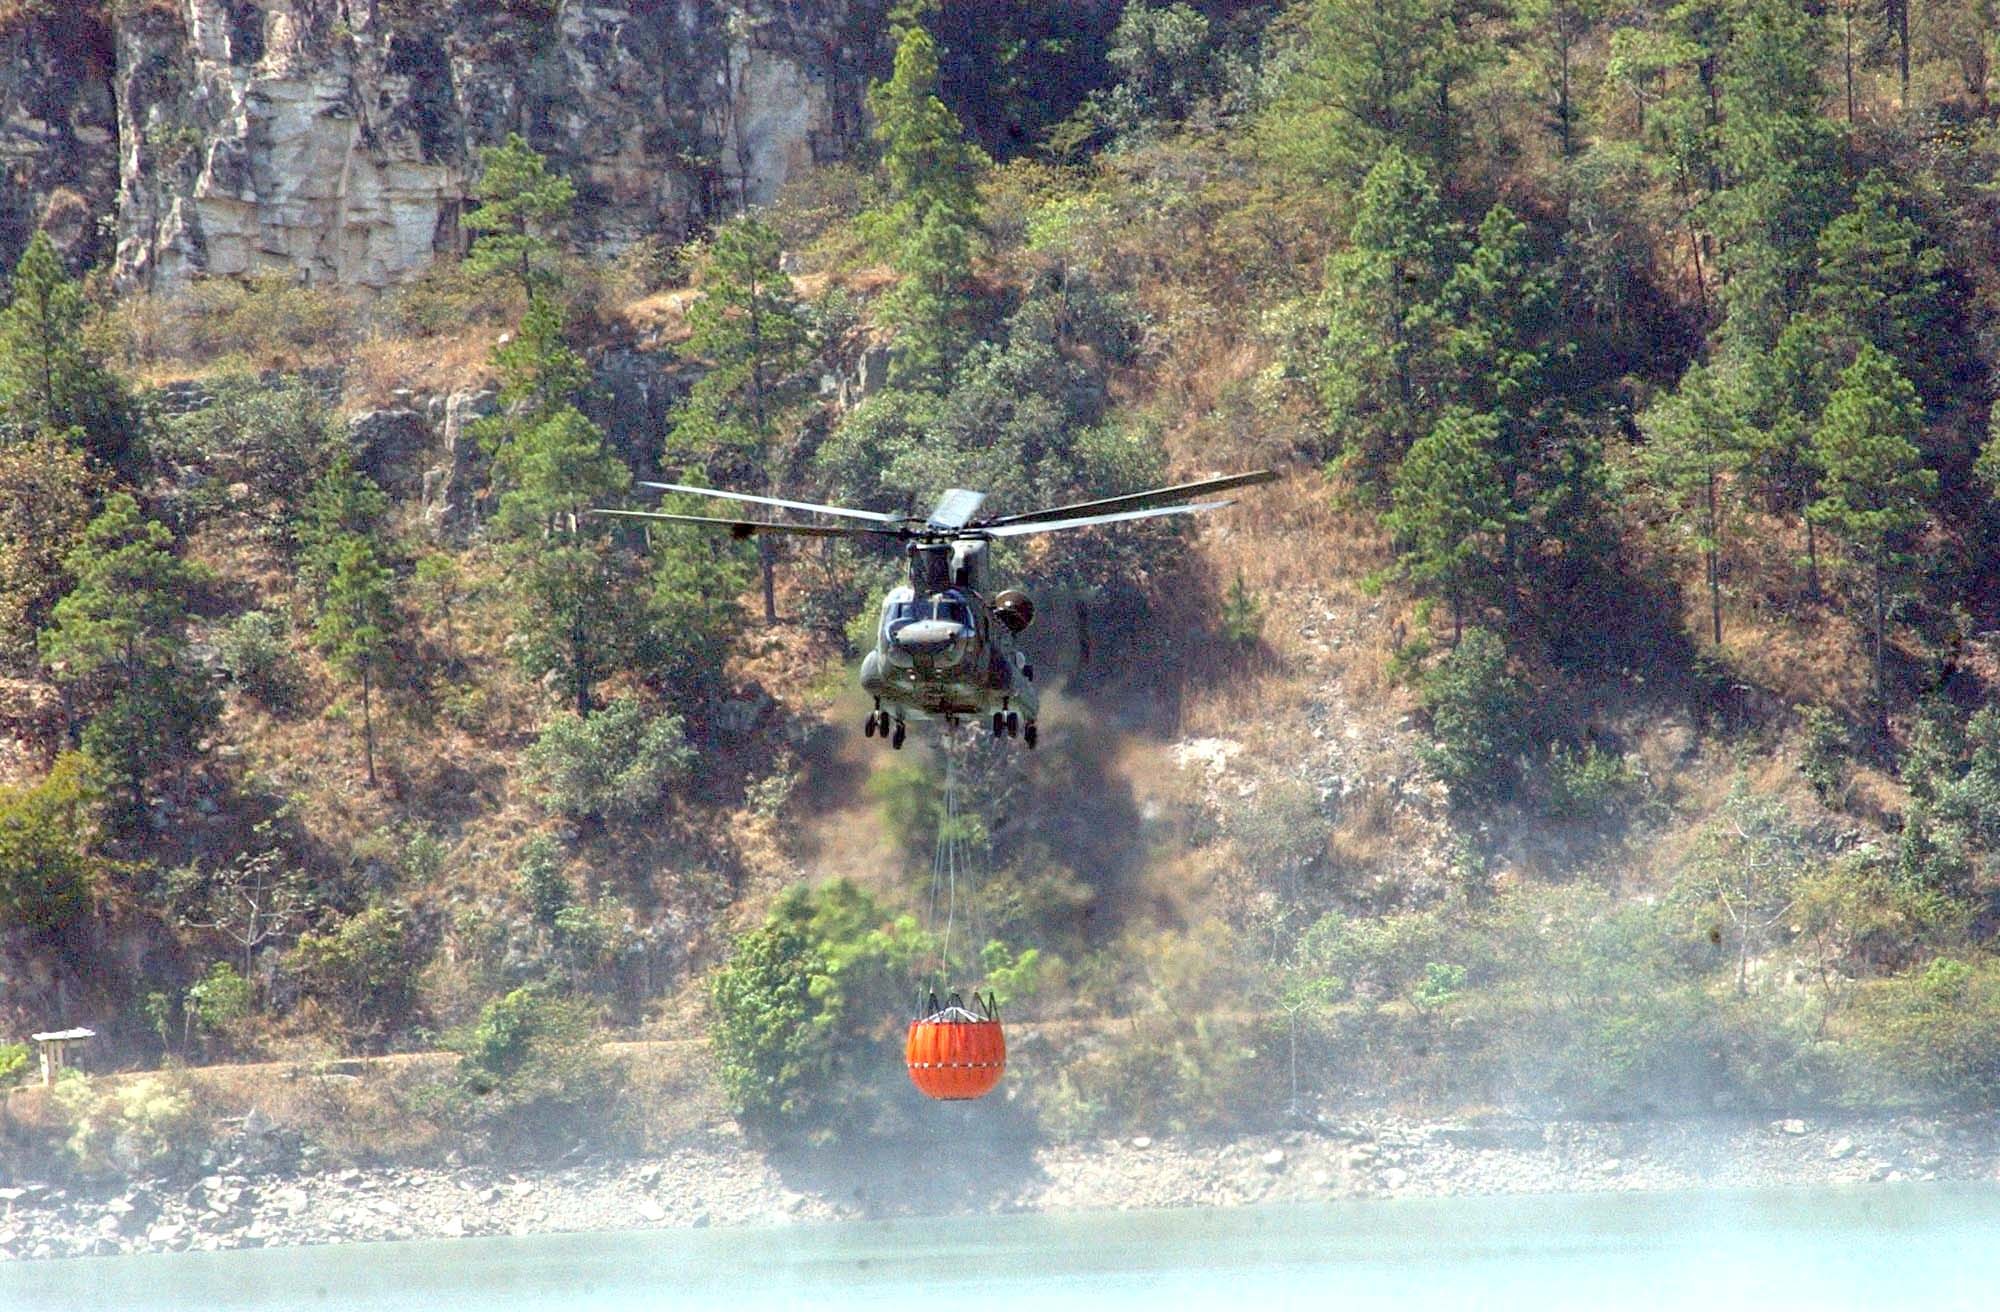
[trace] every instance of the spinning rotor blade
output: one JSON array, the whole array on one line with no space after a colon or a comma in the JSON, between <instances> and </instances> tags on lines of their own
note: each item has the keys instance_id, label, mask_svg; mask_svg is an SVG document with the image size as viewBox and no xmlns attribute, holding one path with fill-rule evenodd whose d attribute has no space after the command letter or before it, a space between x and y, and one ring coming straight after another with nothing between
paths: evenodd
<instances>
[{"instance_id":1,"label":"spinning rotor blade","mask_svg":"<svg viewBox=\"0 0 2000 1312\"><path fill-rule=\"evenodd\" d=\"M689 485L641 481L641 486L677 493L681 493L856 519L879 523L896 523L904 521L905 516L726 491Z\"/></svg>"},{"instance_id":2,"label":"spinning rotor blade","mask_svg":"<svg viewBox=\"0 0 2000 1312\"><path fill-rule=\"evenodd\" d=\"M592 509L591 514L630 517L727 529L732 536L740 539L768 533L789 534L814 537L847 537L870 536L904 537L906 532L896 528L865 528L845 526L793 524L754 520L736 520L650 511L607 509Z\"/></svg>"},{"instance_id":3,"label":"spinning rotor blade","mask_svg":"<svg viewBox=\"0 0 2000 1312\"><path fill-rule=\"evenodd\" d=\"M1275 471L1264 470L1209 479L1113 497L999 517L974 525L991 533L1000 526L1058 521L1063 522L1108 512L1135 510L1234 488L1274 481L1277 476Z\"/></svg>"},{"instance_id":4,"label":"spinning rotor blade","mask_svg":"<svg viewBox=\"0 0 2000 1312\"><path fill-rule=\"evenodd\" d=\"M1219 501L1151 508L1068 519L1027 523L1003 523L996 527L988 527L972 530L979 535L992 538L1013 537L1075 529L1111 523L1209 511L1232 505L1233 501Z\"/></svg>"}]
</instances>

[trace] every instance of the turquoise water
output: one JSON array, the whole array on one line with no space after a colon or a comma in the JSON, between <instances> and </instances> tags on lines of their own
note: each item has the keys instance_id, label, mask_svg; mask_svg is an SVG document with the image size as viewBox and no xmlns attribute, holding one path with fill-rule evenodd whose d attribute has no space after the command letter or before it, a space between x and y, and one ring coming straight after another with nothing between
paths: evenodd
<instances>
[{"instance_id":1,"label":"turquoise water","mask_svg":"<svg viewBox=\"0 0 2000 1312\"><path fill-rule=\"evenodd\" d=\"M1375 1201L1260 1208L995 1217L944 1222L843 1223L770 1229L629 1232L90 1259L0 1266L0 1306L49 1311L193 1312L211 1309L523 1309L952 1309L1090 1309L1240 1307L1250 1312L1286 1309L1466 1308L1929 1309L2000 1308L2000 1187L1952 1185L1876 1186L1834 1190Z\"/></svg>"}]
</instances>

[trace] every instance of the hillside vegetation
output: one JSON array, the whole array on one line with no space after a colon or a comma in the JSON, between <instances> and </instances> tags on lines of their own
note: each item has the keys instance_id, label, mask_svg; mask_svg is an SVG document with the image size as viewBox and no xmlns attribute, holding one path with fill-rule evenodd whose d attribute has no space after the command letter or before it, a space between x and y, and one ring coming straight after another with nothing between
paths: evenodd
<instances>
[{"instance_id":1,"label":"hillside vegetation","mask_svg":"<svg viewBox=\"0 0 2000 1312\"><path fill-rule=\"evenodd\" d=\"M1021 1134L1247 1126L1359 1103L1620 1116L1809 1107L1993 1107L2000 1096L2000 588L2000 444L1990 434L2000 132L1988 94L2000 18L1986 0L1867 7L1774 0L1307 0L1274 6L1130 2L1100 45L1077 46L1057 5L1019 5L990 33L951 7L903 6L864 162L824 167L692 245L589 264L564 241L576 188L518 137L485 152L467 258L374 301L267 280L120 302L37 239L12 274L0 323L0 709L0 1037L88 1022L99 1072L419 1052L367 1107L292 1109L342 1154L645 1141L674 1117L608 1039L690 1040L669 1083L777 1138L888 1133L920 1116L896 1044L922 980L990 987L1029 1030L993 1115ZM932 732L900 756L863 741L850 670L897 557L843 543L769 548L589 515L656 476L864 507L921 506L956 485L1020 510L1268 464L1285 478L1186 528L1150 522L996 548L997 572L1036 597L1031 647L1053 695L1041 750ZM170 1069L124 1097L103 1074L10 1102L0 1130L34 1160L94 1172L165 1164L208 1132L188 1077ZM450 459L452 505L347 422L370 407L486 389ZM948 964L927 895L939 829L973 854ZM605 404L609 360L639 358L675 399L661 428ZM0 1082L26 1076L25 1053L0 1046Z\"/></svg>"}]
</instances>

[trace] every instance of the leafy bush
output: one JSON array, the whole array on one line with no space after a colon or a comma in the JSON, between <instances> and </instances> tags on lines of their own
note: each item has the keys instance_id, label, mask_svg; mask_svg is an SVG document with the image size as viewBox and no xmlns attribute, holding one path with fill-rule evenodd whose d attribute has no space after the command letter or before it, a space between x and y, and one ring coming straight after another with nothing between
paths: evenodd
<instances>
[{"instance_id":1,"label":"leafy bush","mask_svg":"<svg viewBox=\"0 0 2000 1312\"><path fill-rule=\"evenodd\" d=\"M1434 741L1422 752L1427 765L1446 785L1456 803L1467 804L1504 797L1514 786L1516 759L1524 742L1525 691L1509 670L1504 642L1493 632L1477 627L1466 630L1458 646L1446 654L1425 679L1420 698L1430 717Z\"/></svg>"},{"instance_id":2,"label":"leafy bush","mask_svg":"<svg viewBox=\"0 0 2000 1312\"><path fill-rule=\"evenodd\" d=\"M460 1055L457 1071L443 1102L448 1116L478 1131L523 1143L560 1143L579 1132L591 1132L594 1142L601 1142L605 1126L600 1112L611 1089L592 1010L584 1004L532 986L517 989L487 1003L474 1023L448 1036L448 1046Z\"/></svg>"},{"instance_id":3,"label":"leafy bush","mask_svg":"<svg viewBox=\"0 0 2000 1312\"><path fill-rule=\"evenodd\" d=\"M54 1106L70 1130L65 1146L69 1157L79 1171L88 1176L158 1174L191 1165L206 1146L209 1128L196 1109L190 1092L160 1077L148 1076L128 1080L109 1088L84 1076L69 1076L56 1084Z\"/></svg>"},{"instance_id":4,"label":"leafy bush","mask_svg":"<svg viewBox=\"0 0 2000 1312\"><path fill-rule=\"evenodd\" d=\"M1549 765L1546 809L1553 818L1574 822L1591 821L1603 822L1616 819L1636 781L1631 769L1622 756L1590 744L1580 752L1558 745L1552 750Z\"/></svg>"},{"instance_id":5,"label":"leafy bush","mask_svg":"<svg viewBox=\"0 0 2000 1312\"><path fill-rule=\"evenodd\" d=\"M252 994L250 984L227 962L215 962L185 993L184 1019L190 1028L198 1027L205 1035L231 1037L251 1012Z\"/></svg>"},{"instance_id":6,"label":"leafy bush","mask_svg":"<svg viewBox=\"0 0 2000 1312\"><path fill-rule=\"evenodd\" d=\"M22 1080L33 1064L33 1055L28 1045L21 1043L0 1043L0 1091L10 1087Z\"/></svg>"},{"instance_id":7,"label":"leafy bush","mask_svg":"<svg viewBox=\"0 0 2000 1312\"><path fill-rule=\"evenodd\" d=\"M44 937L61 936L87 912L93 896L93 864L89 855L94 833L92 810L97 794L88 757L69 752L59 757L48 775L38 784L0 787L0 923L12 924Z\"/></svg>"},{"instance_id":8,"label":"leafy bush","mask_svg":"<svg viewBox=\"0 0 2000 1312\"><path fill-rule=\"evenodd\" d=\"M309 994L328 1004L351 1026L378 1035L406 1025L415 1002L417 981L427 956L405 910L378 905L342 921L329 932L304 934L294 948L289 962Z\"/></svg>"},{"instance_id":9,"label":"leafy bush","mask_svg":"<svg viewBox=\"0 0 2000 1312\"><path fill-rule=\"evenodd\" d=\"M684 776L695 756L686 742L680 717L669 713L649 716L633 698L618 698L589 718L566 714L553 721L524 755L528 778L542 789L545 807L576 819L634 820L650 814L659 804L666 786Z\"/></svg>"},{"instance_id":10,"label":"leafy bush","mask_svg":"<svg viewBox=\"0 0 2000 1312\"><path fill-rule=\"evenodd\" d=\"M738 1116L759 1129L839 1131L874 1113L901 1080L885 1018L900 1015L911 1001L914 964L931 946L910 916L892 917L855 885L840 880L817 889L793 888L779 898L762 925L738 938L730 957L711 977L712 1018L710 1032L722 1086Z\"/></svg>"},{"instance_id":11,"label":"leafy bush","mask_svg":"<svg viewBox=\"0 0 2000 1312\"><path fill-rule=\"evenodd\" d=\"M2000 965L1986 958L1967 960L1941 955L1920 969L1866 985L1858 1001L1854 1043L1872 1068L1873 1096L1989 1109L2000 1095Z\"/></svg>"}]
</instances>

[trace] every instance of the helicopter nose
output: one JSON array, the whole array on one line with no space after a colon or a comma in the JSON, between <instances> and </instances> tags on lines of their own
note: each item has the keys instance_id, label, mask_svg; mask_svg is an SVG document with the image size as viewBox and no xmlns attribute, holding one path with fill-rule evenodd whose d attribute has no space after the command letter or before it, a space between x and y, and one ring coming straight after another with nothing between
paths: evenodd
<instances>
[{"instance_id":1,"label":"helicopter nose","mask_svg":"<svg viewBox=\"0 0 2000 1312\"><path fill-rule=\"evenodd\" d=\"M966 632L965 627L949 620L924 620L905 625L896 633L895 642L900 649L918 659L933 660L950 652Z\"/></svg>"}]
</instances>

